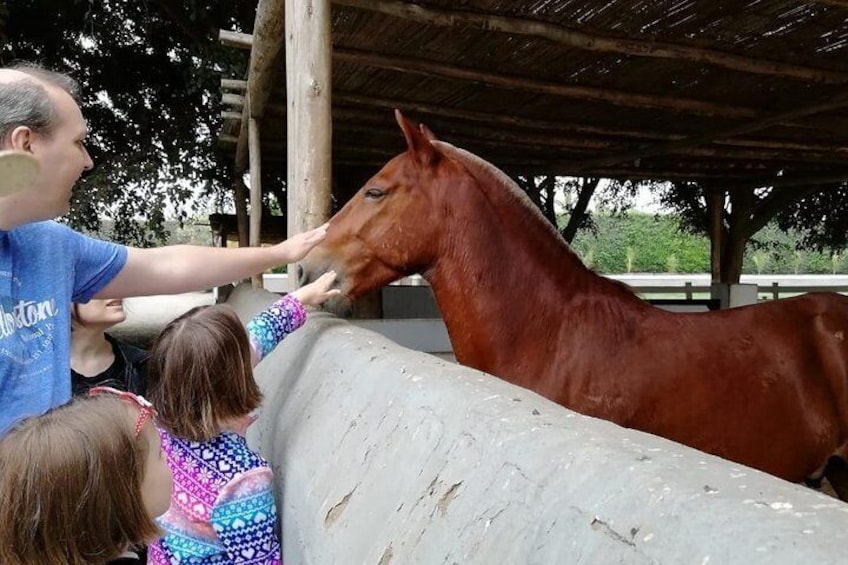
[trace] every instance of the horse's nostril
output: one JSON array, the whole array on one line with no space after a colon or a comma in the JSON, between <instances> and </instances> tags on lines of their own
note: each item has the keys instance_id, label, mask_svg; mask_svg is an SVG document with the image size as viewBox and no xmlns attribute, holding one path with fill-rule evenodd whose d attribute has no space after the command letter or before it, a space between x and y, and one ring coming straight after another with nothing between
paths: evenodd
<instances>
[{"instance_id":1,"label":"horse's nostril","mask_svg":"<svg viewBox=\"0 0 848 565\"><path fill-rule=\"evenodd\" d=\"M296 272L298 279L298 281L301 286L307 283L307 278L306 273L303 267L299 263L296 267Z\"/></svg>"}]
</instances>

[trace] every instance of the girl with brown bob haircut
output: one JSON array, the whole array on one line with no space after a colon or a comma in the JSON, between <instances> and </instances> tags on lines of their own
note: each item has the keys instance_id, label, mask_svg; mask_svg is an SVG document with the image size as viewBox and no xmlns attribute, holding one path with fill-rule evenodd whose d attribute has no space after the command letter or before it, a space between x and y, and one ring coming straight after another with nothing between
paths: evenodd
<instances>
[{"instance_id":1,"label":"girl with brown bob haircut","mask_svg":"<svg viewBox=\"0 0 848 565\"><path fill-rule=\"evenodd\" d=\"M148 391L157 410L163 449L174 477L170 508L158 521L166 535L148 548L148 562L157 565L196 562L244 563L273 565L281 562L280 544L276 529L276 507L273 494L273 476L268 462L249 448L244 436L253 411L260 406L262 395L253 377L253 367L274 349L283 338L303 325L307 319L304 305L317 305L340 292L330 289L336 278L331 271L314 282L279 299L251 320L245 328L232 308L226 305L205 306L192 309L166 326L152 347L148 363Z\"/></svg>"},{"instance_id":2,"label":"girl with brown bob haircut","mask_svg":"<svg viewBox=\"0 0 848 565\"><path fill-rule=\"evenodd\" d=\"M151 404L129 393L100 388L98 396L80 398L39 416L24 419L0 439L0 562L4 565L101 565L117 559L130 547L155 540L161 533L153 519L167 510L172 478L161 451L158 434L151 421L153 412Z\"/></svg>"}]
</instances>

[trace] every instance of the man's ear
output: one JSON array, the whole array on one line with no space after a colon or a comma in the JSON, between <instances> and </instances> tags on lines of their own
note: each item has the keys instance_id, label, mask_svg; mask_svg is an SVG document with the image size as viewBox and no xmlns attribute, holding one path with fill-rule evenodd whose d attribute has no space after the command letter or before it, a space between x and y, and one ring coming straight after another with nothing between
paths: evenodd
<instances>
[{"instance_id":1,"label":"man's ear","mask_svg":"<svg viewBox=\"0 0 848 565\"><path fill-rule=\"evenodd\" d=\"M6 149L10 149L27 152L31 152L34 133L29 126L16 126L9 135Z\"/></svg>"}]
</instances>

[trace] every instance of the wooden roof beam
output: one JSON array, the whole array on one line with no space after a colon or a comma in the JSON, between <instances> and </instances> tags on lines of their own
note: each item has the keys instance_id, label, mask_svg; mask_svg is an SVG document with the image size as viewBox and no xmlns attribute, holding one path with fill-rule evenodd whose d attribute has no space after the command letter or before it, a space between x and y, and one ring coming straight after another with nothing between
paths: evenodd
<instances>
[{"instance_id":1,"label":"wooden roof beam","mask_svg":"<svg viewBox=\"0 0 848 565\"><path fill-rule=\"evenodd\" d=\"M284 4L273 0L260 0L256 10L254 35L224 30L219 31L219 38L222 43L251 51L247 84L244 89L246 93L242 110L242 119L235 159L235 173L246 171L248 164L248 122L250 118L261 118L276 77L276 61L284 42Z\"/></svg>"},{"instance_id":2,"label":"wooden roof beam","mask_svg":"<svg viewBox=\"0 0 848 565\"><path fill-rule=\"evenodd\" d=\"M221 29L223 30L219 30L219 40L223 45L237 48L250 50L252 48L253 38L251 34Z\"/></svg>"},{"instance_id":3,"label":"wooden roof beam","mask_svg":"<svg viewBox=\"0 0 848 565\"><path fill-rule=\"evenodd\" d=\"M583 100L596 100L626 107L641 108L649 108L731 118L757 118L758 112L752 108L738 107L669 96L637 94L601 88L568 85L514 76L490 73L412 58L385 56L355 49L335 48L333 57L339 61L440 78L448 78L477 82L514 89L556 95ZM234 90L237 86L236 82L228 83Z\"/></svg>"},{"instance_id":4,"label":"wooden roof beam","mask_svg":"<svg viewBox=\"0 0 848 565\"><path fill-rule=\"evenodd\" d=\"M848 94L842 93L827 101L752 121L732 128L712 132L702 135L692 136L682 140L663 143L636 149L609 156L592 159L576 164L580 170L587 169L649 157L675 153L698 146L707 145L722 139L729 138L764 129L779 124L821 113L848 107Z\"/></svg>"},{"instance_id":5,"label":"wooden roof beam","mask_svg":"<svg viewBox=\"0 0 848 565\"><path fill-rule=\"evenodd\" d=\"M490 125L497 124L509 127L537 130L596 135L612 138L617 142L625 142L627 138L669 141L686 139L686 135L663 132L603 127L584 124L557 122L525 118L506 114L497 114L424 104L406 100L388 99L345 93L334 93L334 101L339 104L362 107L368 106L390 110L400 108L407 114L424 114ZM848 157L848 144L843 146L830 144L788 141L777 139L757 139L729 138L715 141L720 145L747 147L840 153Z\"/></svg>"},{"instance_id":6,"label":"wooden roof beam","mask_svg":"<svg viewBox=\"0 0 848 565\"><path fill-rule=\"evenodd\" d=\"M254 37L249 35L223 31L219 36L224 44L235 44L241 48L250 48L249 72L237 142L233 167L236 211L239 219L239 237L240 245L246 244L248 236L248 219L246 207L246 188L240 178L241 174L248 168L249 150L248 132L250 120L261 116L274 81L275 63L284 39L283 27L284 7L282 3L274 0L259 0L256 10L254 28L257 44L254 49L253 43ZM261 214L261 210L254 210L254 214Z\"/></svg>"},{"instance_id":7,"label":"wooden roof beam","mask_svg":"<svg viewBox=\"0 0 848 565\"><path fill-rule=\"evenodd\" d=\"M261 118L272 89L276 81L280 67L278 58L282 49L285 38L285 25L284 21L285 9L284 3L277 0L259 0L250 58L247 91L249 102L250 118Z\"/></svg>"},{"instance_id":8,"label":"wooden roof beam","mask_svg":"<svg viewBox=\"0 0 848 565\"><path fill-rule=\"evenodd\" d=\"M808 3L827 5L828 6L848 9L848 0L807 0Z\"/></svg>"},{"instance_id":9,"label":"wooden roof beam","mask_svg":"<svg viewBox=\"0 0 848 565\"><path fill-rule=\"evenodd\" d=\"M247 90L248 81L244 80L232 79L221 79L221 86L222 90L229 90L243 92Z\"/></svg>"},{"instance_id":10,"label":"wooden roof beam","mask_svg":"<svg viewBox=\"0 0 848 565\"><path fill-rule=\"evenodd\" d=\"M491 146L514 149L537 148L541 151L553 149L560 149L575 153L586 152L614 154L626 149L615 145L615 140L606 140L576 136L566 136L532 132L520 132L463 124L456 124L442 136L436 132L440 139L467 147ZM736 160L744 160L781 161L803 163L846 163L846 156L826 152L763 148L731 148L716 146L683 148L673 154L678 155ZM347 133L358 133L372 137L378 134L387 138L397 136L396 129L389 125L355 124L342 120L346 116L337 109L334 113L335 119L343 118L335 126L340 135Z\"/></svg>"},{"instance_id":11,"label":"wooden roof beam","mask_svg":"<svg viewBox=\"0 0 848 565\"><path fill-rule=\"evenodd\" d=\"M626 143L629 139L622 139L618 130L606 130L594 127L592 133L606 136L606 139L568 136L564 133L580 133L580 126L573 127L569 124L554 123L474 112L448 111L455 118L459 118L479 124L470 129L453 123L448 131L468 134L463 138L470 143L484 142L487 137L511 141L523 146L556 146L587 149L624 151L627 147L615 147L616 144ZM784 159L806 161L843 162L848 156L848 146L790 142L766 139L729 139L715 141L712 146L682 150L675 153L698 156L725 156L730 158ZM336 106L332 111L336 127L342 130L351 130L359 127L348 123L354 121L370 121L366 131L380 131L387 135L393 133L395 129L385 129L387 122L374 123L375 116L366 110ZM510 124L534 130L527 133L512 131L498 131L487 134L492 125L499 122L498 117ZM685 136L677 134L655 134L646 131L640 137L671 140L686 140ZM368 101L368 97L333 95L337 102L356 102L360 107ZM267 109L268 115L285 116L286 107L276 104L268 104ZM409 109L409 105L398 101L383 101L376 99L381 107ZM555 131L556 135L535 133L539 129ZM726 147L738 147L746 149L726 149ZM799 151L803 155L792 155ZM517 125L514 120L521 120Z\"/></svg>"},{"instance_id":12,"label":"wooden roof beam","mask_svg":"<svg viewBox=\"0 0 848 565\"><path fill-rule=\"evenodd\" d=\"M432 77L457 79L514 89L561 96L575 99L605 102L626 107L685 112L709 116L718 116L730 118L749 118L757 116L757 112L752 109L671 96L639 94L610 89L571 85L517 76L491 73L468 68L433 62L417 58L381 55L361 50L337 47L334 51L334 59L341 62L355 64Z\"/></svg>"},{"instance_id":13,"label":"wooden roof beam","mask_svg":"<svg viewBox=\"0 0 848 565\"><path fill-rule=\"evenodd\" d=\"M470 26L486 31L495 31L536 37L592 52L612 53L629 56L680 60L711 65L742 72L776 76L802 81L835 84L848 83L848 74L776 61L751 58L715 50L659 41L611 37L578 31L564 26L531 19L457 10L442 9L398 1L374 0L333 0L334 4L362 10L378 12L395 17L432 25L448 27L459 26ZM830 0L835 3L848 4L844 1Z\"/></svg>"},{"instance_id":14,"label":"wooden roof beam","mask_svg":"<svg viewBox=\"0 0 848 565\"><path fill-rule=\"evenodd\" d=\"M726 187L730 190L753 189L764 187L783 188L795 188L811 186L817 186L840 183L848 181L848 168L840 171L799 176L785 176L769 178L765 178L735 183Z\"/></svg>"}]
</instances>

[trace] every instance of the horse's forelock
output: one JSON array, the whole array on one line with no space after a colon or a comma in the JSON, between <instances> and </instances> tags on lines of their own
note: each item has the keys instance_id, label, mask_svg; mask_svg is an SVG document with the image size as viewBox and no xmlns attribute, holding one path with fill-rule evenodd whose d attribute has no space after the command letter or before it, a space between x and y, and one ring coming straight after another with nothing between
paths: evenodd
<instances>
[{"instance_id":1,"label":"horse's forelock","mask_svg":"<svg viewBox=\"0 0 848 565\"><path fill-rule=\"evenodd\" d=\"M484 188L493 185L502 187L504 193L520 204L544 226L555 237L562 240L561 234L555 229L529 197L508 175L490 163L470 152L443 141L434 140L430 142L441 152L447 156L461 162L473 174L482 180L491 182L484 183Z\"/></svg>"}]
</instances>

